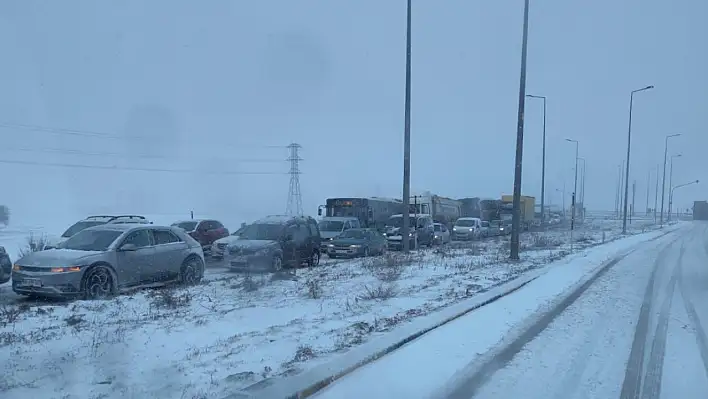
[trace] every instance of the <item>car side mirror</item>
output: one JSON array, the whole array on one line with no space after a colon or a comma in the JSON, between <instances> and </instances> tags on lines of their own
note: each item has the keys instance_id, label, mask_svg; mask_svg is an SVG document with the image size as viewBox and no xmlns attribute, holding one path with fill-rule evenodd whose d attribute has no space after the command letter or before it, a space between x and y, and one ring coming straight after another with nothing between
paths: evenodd
<instances>
[{"instance_id":1,"label":"car side mirror","mask_svg":"<svg viewBox=\"0 0 708 399\"><path fill-rule=\"evenodd\" d=\"M322 209L320 208L318 208L318 216L322 216Z\"/></svg>"},{"instance_id":2,"label":"car side mirror","mask_svg":"<svg viewBox=\"0 0 708 399\"><path fill-rule=\"evenodd\" d=\"M126 243L119 248L120 251L136 251L138 248L135 244L131 243Z\"/></svg>"}]
</instances>

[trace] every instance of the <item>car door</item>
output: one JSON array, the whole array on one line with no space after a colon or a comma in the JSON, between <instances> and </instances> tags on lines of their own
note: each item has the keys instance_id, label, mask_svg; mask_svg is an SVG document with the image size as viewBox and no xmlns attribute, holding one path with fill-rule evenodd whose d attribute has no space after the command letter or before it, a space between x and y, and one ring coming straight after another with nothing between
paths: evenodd
<instances>
[{"instance_id":1,"label":"car door","mask_svg":"<svg viewBox=\"0 0 708 399\"><path fill-rule=\"evenodd\" d=\"M283 254L283 262L289 264L298 265L300 255L297 247L295 239L297 234L298 229L296 224L292 223L287 225L284 230L284 234L282 246Z\"/></svg>"},{"instance_id":2,"label":"car door","mask_svg":"<svg viewBox=\"0 0 708 399\"><path fill-rule=\"evenodd\" d=\"M151 229L154 241L155 255L154 253L155 265L155 273L153 277L153 281L168 281L177 279L183 259L183 255L188 247L187 243L182 241L178 236L168 229Z\"/></svg>"},{"instance_id":3,"label":"car door","mask_svg":"<svg viewBox=\"0 0 708 399\"><path fill-rule=\"evenodd\" d=\"M313 247L314 243L310 236L309 227L304 223L297 222L296 227L294 238L295 244L300 258L300 262L304 262L305 260L310 259L312 253L314 249Z\"/></svg>"},{"instance_id":4,"label":"car door","mask_svg":"<svg viewBox=\"0 0 708 399\"><path fill-rule=\"evenodd\" d=\"M142 228L133 231L128 234L117 248L117 265L116 270L118 274L119 285L122 287L129 287L143 284L148 276L152 276L155 269L155 262L154 258L155 250L152 240L152 236L147 228ZM136 247L130 250L124 250L125 244L132 244Z\"/></svg>"}]
</instances>

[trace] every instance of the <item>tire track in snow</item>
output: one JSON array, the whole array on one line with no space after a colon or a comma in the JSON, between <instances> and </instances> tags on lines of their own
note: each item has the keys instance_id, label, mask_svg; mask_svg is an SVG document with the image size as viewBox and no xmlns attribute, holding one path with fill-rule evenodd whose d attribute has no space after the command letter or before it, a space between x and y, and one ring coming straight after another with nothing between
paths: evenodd
<instances>
[{"instance_id":1,"label":"tire track in snow","mask_svg":"<svg viewBox=\"0 0 708 399\"><path fill-rule=\"evenodd\" d=\"M631 349L627 365L620 395L620 399L640 399L642 376L642 371L650 319L650 312L654 295L654 289L657 270L673 245L679 238L675 238L666 247L662 249L654 263L652 272L645 293L636 327Z\"/></svg>"},{"instance_id":2,"label":"tire track in snow","mask_svg":"<svg viewBox=\"0 0 708 399\"><path fill-rule=\"evenodd\" d=\"M661 394L661 387L665 354L667 339L668 326L671 307L677 280L681 271L681 265L685 249L682 243L678 260L671 277L663 303L662 303L650 354L647 366L647 369L642 390L642 398L649 399L658 399Z\"/></svg>"},{"instance_id":3,"label":"tire track in snow","mask_svg":"<svg viewBox=\"0 0 708 399\"><path fill-rule=\"evenodd\" d=\"M705 330L700 321L698 314L686 288L682 273L680 273L678 280L679 290L681 294L686 312L689 318L690 324L692 325L700 355L702 360L706 377L708 377L708 337ZM704 249L708 257L708 242L704 242ZM705 239L708 228L705 228L702 237Z\"/></svg>"}]
</instances>

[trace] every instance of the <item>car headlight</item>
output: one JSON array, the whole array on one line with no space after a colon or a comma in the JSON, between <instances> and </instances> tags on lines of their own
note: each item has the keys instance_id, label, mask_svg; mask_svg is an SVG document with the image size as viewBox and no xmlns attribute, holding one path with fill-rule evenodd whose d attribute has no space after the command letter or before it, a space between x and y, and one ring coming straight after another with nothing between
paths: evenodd
<instances>
[{"instance_id":1,"label":"car headlight","mask_svg":"<svg viewBox=\"0 0 708 399\"><path fill-rule=\"evenodd\" d=\"M268 248L262 248L264 249L260 249L255 252L254 255L259 256L265 256L269 254L270 253L270 249Z\"/></svg>"},{"instance_id":2,"label":"car headlight","mask_svg":"<svg viewBox=\"0 0 708 399\"><path fill-rule=\"evenodd\" d=\"M354 245L350 245L350 248L360 248L361 246L362 245L352 244Z\"/></svg>"},{"instance_id":3,"label":"car headlight","mask_svg":"<svg viewBox=\"0 0 708 399\"><path fill-rule=\"evenodd\" d=\"M332 244L328 244L327 246L328 248L332 248L335 246Z\"/></svg>"}]
</instances>

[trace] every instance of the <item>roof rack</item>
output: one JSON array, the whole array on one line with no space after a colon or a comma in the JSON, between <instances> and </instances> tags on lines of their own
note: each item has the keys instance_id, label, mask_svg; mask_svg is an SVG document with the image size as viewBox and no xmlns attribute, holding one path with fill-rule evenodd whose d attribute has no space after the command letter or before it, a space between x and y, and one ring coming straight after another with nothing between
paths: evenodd
<instances>
[{"instance_id":1,"label":"roof rack","mask_svg":"<svg viewBox=\"0 0 708 399\"><path fill-rule=\"evenodd\" d=\"M117 215L112 217L111 217L110 221L111 221L118 219L123 218L138 219L145 220L147 219L143 216L137 215Z\"/></svg>"}]
</instances>

